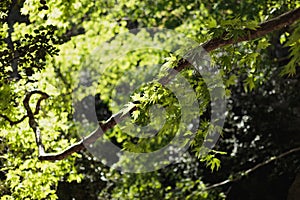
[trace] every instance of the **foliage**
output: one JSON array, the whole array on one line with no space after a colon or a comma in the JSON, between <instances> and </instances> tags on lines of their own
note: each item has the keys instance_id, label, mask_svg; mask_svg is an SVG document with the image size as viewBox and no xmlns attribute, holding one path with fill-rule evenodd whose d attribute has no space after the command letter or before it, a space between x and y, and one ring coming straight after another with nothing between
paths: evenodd
<instances>
[{"instance_id":1,"label":"foliage","mask_svg":"<svg viewBox=\"0 0 300 200\"><path fill-rule=\"evenodd\" d=\"M23 1L13 0L0 2L0 90L0 141L1 158L0 189L1 199L58 199L58 188L63 183L68 182L70 187L78 182L87 182L86 189L99 192L99 198L114 199L224 199L227 195L219 190L206 190L207 183L216 181L206 173L221 173L223 158L225 169L228 164L227 159L235 163L240 160L229 157L231 149L237 143L245 147L251 147L256 124L249 126L239 124L248 122L248 115L236 113L235 109L244 104L250 107L251 101L241 97L255 95L262 98L274 81L280 83L283 88L278 91L278 102L285 95L290 95L284 87L290 85L283 83L287 75L295 75L299 66L300 36L299 22L260 38L227 46L210 52L213 65L219 67L225 86L225 94L221 94L222 98L228 100L228 118L225 133L220 132L221 127L211 127L210 89L206 84L203 76L198 74L191 68L184 69L181 74L194 90L199 103L199 110L188 113L189 117L200 116L199 128L187 152L173 164L157 171L136 174L124 173L106 167L86 152L76 153L64 160L52 162L38 160L38 150L34 133L29 125L29 118L22 118L27 112L23 104L24 98L29 91L38 90L47 92L52 98L43 101L39 107L40 112L35 115L41 130L44 145L47 152L59 152L86 135L76 135L80 128L73 118L77 116L76 103L92 108L96 105L89 105L89 93L97 97L97 119L102 121L122 109L124 104L129 102L127 110L136 105L138 110L133 111L129 120L104 134L123 150L134 152L152 152L168 144L176 132L185 128L180 122L181 112L178 100L171 91L161 85L157 82L164 72L175 67L178 63L182 52L171 52L174 46L183 45L186 51L191 47L178 37L174 43L174 38L163 35L155 35L146 31L128 32L128 30L145 27L149 28L153 27L173 29L199 43L203 43L213 38L236 39L258 28L261 22L300 6L299 1L241 1L238 6L235 1L175 1L137 1L133 0L103 1L72 0L68 1L29 0ZM138 138L130 135L135 128L129 124L144 125L154 121L154 127L159 129L157 136L150 139ZM213 150L203 156L201 148L206 136L213 130L218 131L224 138L218 146L219 151ZM135 49L141 41L158 42L164 40L165 50L152 49L140 50ZM157 104L165 109L167 119L151 118L155 112L150 108ZM262 148L270 149L263 154L268 156L271 150L277 149L275 140L262 139ZM86 92L77 88L78 84L88 84L98 82L95 92L92 87L86 87ZM157 80L136 88L138 81L151 79L157 73ZM33 108L39 103L38 94L30 99L29 105ZM235 140L230 137L241 137L241 132L252 136L245 141ZM148 71L152 64L162 64L162 71ZM80 78L82 72L87 72L85 83ZM101 79L96 79L88 73L101 74ZM227 179L230 173L223 173L219 176ZM190 132L186 132L184 140L188 141ZM133 94L126 94L128 85ZM132 160L118 160L122 164ZM256 152L257 160L263 158ZM218 84L210 86L217 90ZM233 142L227 142L226 138L231 138ZM161 129L162 120L166 120ZM258 138L265 138L262 133ZM95 71L84 71L88 68ZM234 171L242 170L237 167ZM223 144L230 144L227 148ZM100 185L102 190L96 189ZM253 111L255 117L259 116Z\"/></svg>"}]
</instances>

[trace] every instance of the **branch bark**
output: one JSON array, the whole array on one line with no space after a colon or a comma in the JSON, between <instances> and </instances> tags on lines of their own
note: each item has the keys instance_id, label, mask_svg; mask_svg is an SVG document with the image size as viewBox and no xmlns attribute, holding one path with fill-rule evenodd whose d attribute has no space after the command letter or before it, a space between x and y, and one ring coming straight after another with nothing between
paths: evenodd
<instances>
[{"instance_id":1,"label":"branch bark","mask_svg":"<svg viewBox=\"0 0 300 200\"><path fill-rule=\"evenodd\" d=\"M122 110L109 118L106 122L99 124L99 127L88 136L80 141L72 145L63 151L56 153L45 153L42 143L39 129L33 115L30 112L30 107L27 106L28 117L30 118L29 122L31 127L34 131L37 137L36 141L40 151L39 154L39 160L60 160L65 158L73 153L78 152L81 150L85 149L85 145L92 144L108 130L112 128L126 117L130 116L130 113L138 107L134 106L125 113ZM218 48L228 45L244 41L252 40L263 36L275 30L277 30L289 25L296 21L300 18L300 8L290 11L272 19L262 23L260 25L256 30L250 30L244 29L250 33L237 39L229 38L231 39L218 38L214 38L205 43L200 46L208 52L210 52ZM159 82L163 84L167 84L176 74L174 71L180 72L191 64L186 59L181 59L175 68L169 71L169 75L160 79ZM227 184L226 180L224 184Z\"/></svg>"}]
</instances>

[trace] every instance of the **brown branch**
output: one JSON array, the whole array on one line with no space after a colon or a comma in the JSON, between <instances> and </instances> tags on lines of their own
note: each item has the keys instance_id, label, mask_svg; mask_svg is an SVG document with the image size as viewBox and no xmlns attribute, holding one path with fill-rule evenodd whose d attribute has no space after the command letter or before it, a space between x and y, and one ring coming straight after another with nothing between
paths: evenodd
<instances>
[{"instance_id":1,"label":"brown branch","mask_svg":"<svg viewBox=\"0 0 300 200\"><path fill-rule=\"evenodd\" d=\"M104 134L103 133L115 126L118 123L122 121L127 117L129 116L132 111L136 110L136 106L132 106L125 114L123 110L122 110L117 113L113 115L104 123L100 123L98 128L94 131L88 136L84 138L80 141L68 147L68 148L61 152L57 153L39 153L39 159L42 160L61 160L75 152L79 152L81 150L85 149L85 146L92 144L100 137Z\"/></svg>"},{"instance_id":2,"label":"brown branch","mask_svg":"<svg viewBox=\"0 0 300 200\"><path fill-rule=\"evenodd\" d=\"M40 94L41 96L38 100L38 101L35 108L35 112L32 114L36 115L39 114L40 109L41 109L40 105L42 100L44 100L50 97L49 96L49 95L43 92L38 91L40 92L35 91L38 92L34 94Z\"/></svg>"},{"instance_id":3,"label":"brown branch","mask_svg":"<svg viewBox=\"0 0 300 200\"><path fill-rule=\"evenodd\" d=\"M274 156L263 162L258 164L251 168L245 171L237 173L238 174L239 174L236 178L232 179L228 179L223 181L209 186L204 189L207 190L208 190L225 185L229 183L232 183L240 180L244 177L248 175L250 173L272 162L273 161L277 160L293 153L300 151L300 147L298 147L289 150L277 156Z\"/></svg>"},{"instance_id":4,"label":"brown branch","mask_svg":"<svg viewBox=\"0 0 300 200\"><path fill-rule=\"evenodd\" d=\"M250 30L246 29L243 31L249 31L249 34L247 34L243 36L236 39L231 38L227 40L222 38L215 38L203 44L202 47L208 52L227 45L236 43L244 41L252 40L263 36L267 34L276 30L278 30L292 24L294 22L300 19L300 8L297 8L297 9L287 12L279 16L262 23L258 26L260 27L255 30Z\"/></svg>"},{"instance_id":5,"label":"brown branch","mask_svg":"<svg viewBox=\"0 0 300 200\"><path fill-rule=\"evenodd\" d=\"M265 22L261 23L259 28L255 30L251 30L248 35L240 37L235 40L233 38L226 40L222 38L215 38L199 46L203 48L208 52L210 52L218 48L231 44L237 43L243 41L252 40L263 36L275 30L282 28L291 24L300 18L300 8L299 8L283 14L279 16ZM122 121L125 116L130 116L130 112L138 108L134 106L126 114L121 111L114 115L101 125L93 132L89 136L74 144L69 147L65 150L61 152L55 153L48 153L40 152L39 157L40 160L59 160L63 159L73 153L85 149L85 144L90 144L96 141L100 137L108 130L113 128L117 124L116 122ZM179 72L191 64L185 59L181 59L175 68L170 70L168 75L160 79L159 82L163 84L166 84L177 74L173 72L175 71ZM39 132L35 134L39 137ZM35 127L35 122L32 126ZM245 31L249 31L246 28ZM41 144L37 142L38 145Z\"/></svg>"},{"instance_id":6,"label":"brown branch","mask_svg":"<svg viewBox=\"0 0 300 200\"><path fill-rule=\"evenodd\" d=\"M12 120L7 116L3 114L0 114L0 117L4 118L5 120L9 122L11 126L18 124L25 120L27 117L27 115L24 115L21 119L14 121Z\"/></svg>"},{"instance_id":7,"label":"brown branch","mask_svg":"<svg viewBox=\"0 0 300 200\"><path fill-rule=\"evenodd\" d=\"M40 102L45 99L46 99L50 96L49 95L43 92L36 90L35 90L26 94L26 95L23 101L23 104L27 112L27 115L29 119L29 126L31 127L35 134L36 143L38 147L39 156L41 153L42 155L45 154L44 145L43 147L42 139L39 127L37 122L35 119L34 115L35 113L38 114L40 109ZM29 104L29 102L33 94L37 94L41 95L41 96L37 103L35 112L33 113Z\"/></svg>"},{"instance_id":8,"label":"brown branch","mask_svg":"<svg viewBox=\"0 0 300 200\"><path fill-rule=\"evenodd\" d=\"M36 105L35 112L32 114L35 115L39 114L41 101L49 97L49 95L45 93L38 91L33 91L29 93L25 96L25 97L23 101L23 105L25 100L26 101L26 107L29 101L30 99L30 97L34 94L38 94L42 95L40 99L39 97L37 104ZM0 114L0 117L4 118L5 120L9 122L11 126L18 124L24 121L28 116L28 114L25 114L27 115L25 115L18 120L14 121L12 120L7 116L3 114ZM27 113L28 113L28 110L29 104L28 107L26 108L25 106L25 108L27 111ZM32 113L31 109L30 110ZM28 95L30 96L27 96Z\"/></svg>"}]
</instances>

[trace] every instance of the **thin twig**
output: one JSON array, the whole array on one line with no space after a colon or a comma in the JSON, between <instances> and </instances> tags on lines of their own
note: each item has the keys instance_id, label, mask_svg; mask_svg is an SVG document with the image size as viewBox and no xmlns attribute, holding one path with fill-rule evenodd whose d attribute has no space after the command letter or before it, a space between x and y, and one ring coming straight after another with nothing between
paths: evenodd
<instances>
[{"instance_id":1,"label":"thin twig","mask_svg":"<svg viewBox=\"0 0 300 200\"><path fill-rule=\"evenodd\" d=\"M18 124L25 120L27 117L27 115L24 115L21 119L14 121L12 120L7 116L3 114L0 114L0 117L4 118L5 120L9 122L11 126Z\"/></svg>"},{"instance_id":2,"label":"thin twig","mask_svg":"<svg viewBox=\"0 0 300 200\"><path fill-rule=\"evenodd\" d=\"M289 150L277 156L274 156L265 161L260 163L249 169L248 170L237 173L238 174L239 174L236 178L232 179L228 179L223 181L206 187L205 190L211 190L211 189L225 185L229 183L232 183L242 179L244 177L250 173L272 162L273 161L277 160L293 153L300 151L300 147L298 147Z\"/></svg>"}]
</instances>

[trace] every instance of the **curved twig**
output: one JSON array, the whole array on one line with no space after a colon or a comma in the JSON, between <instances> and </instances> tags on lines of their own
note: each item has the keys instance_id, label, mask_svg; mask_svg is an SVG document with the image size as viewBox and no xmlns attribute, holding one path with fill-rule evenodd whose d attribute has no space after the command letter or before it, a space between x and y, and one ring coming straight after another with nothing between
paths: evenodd
<instances>
[{"instance_id":1,"label":"curved twig","mask_svg":"<svg viewBox=\"0 0 300 200\"><path fill-rule=\"evenodd\" d=\"M29 119L29 125L33 130L35 134L36 143L38 147L39 154L43 154L42 155L45 153L44 146L42 142L42 139L40 131L38 124L35 119L34 115L39 113L40 108L40 104L42 100L46 99L50 96L46 93L41 91L35 90L26 94L26 95L23 101L23 104L27 112L27 115ZM30 107L29 102L32 95L34 95L35 94L40 94L41 96L37 103L35 112L33 113L31 108Z\"/></svg>"},{"instance_id":2,"label":"curved twig","mask_svg":"<svg viewBox=\"0 0 300 200\"><path fill-rule=\"evenodd\" d=\"M25 97L23 101L24 106L27 111L27 114L23 116L23 117L18 120L14 121L12 120L7 116L3 114L0 114L0 117L4 118L5 120L9 122L11 126L14 125L18 124L24 121L28 116L28 110L29 108L31 112L34 116L35 115L39 114L41 101L48 98L49 96L49 95L43 92L39 91L31 91L33 92L29 92ZM29 101L31 97L34 94L38 94L42 95L40 99L39 97L37 104L36 105L35 111L33 114L30 107L29 106ZM24 103L25 100L25 105Z\"/></svg>"}]
</instances>

